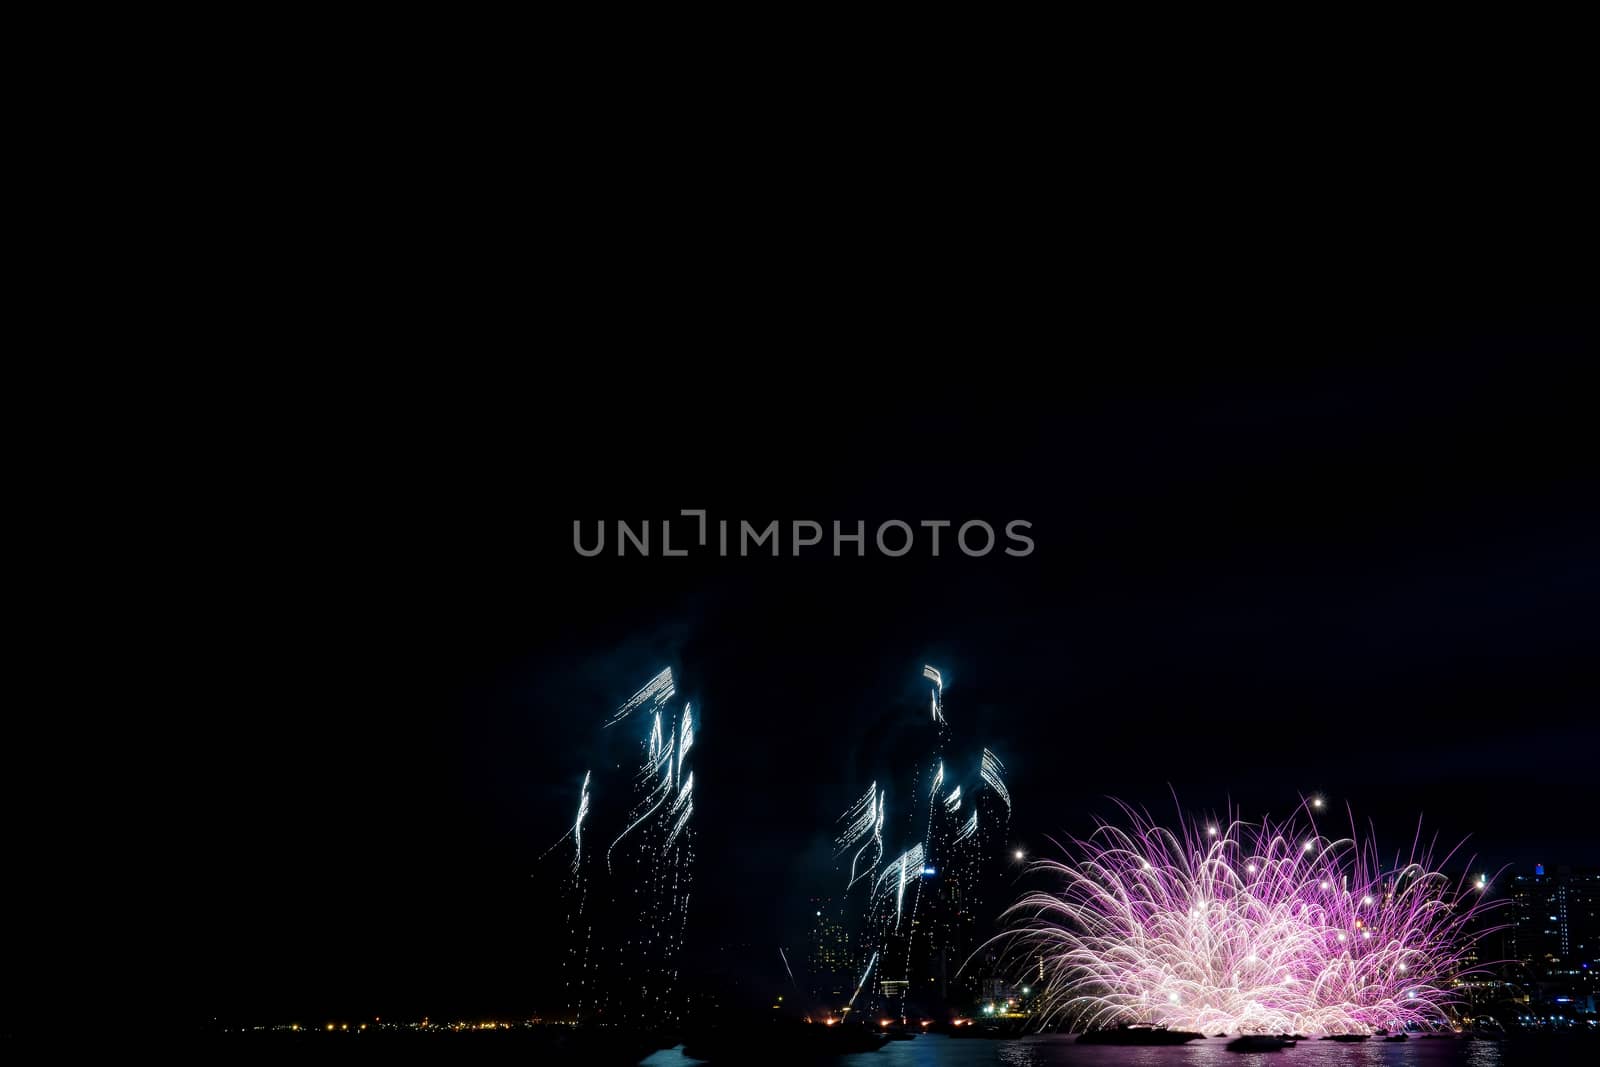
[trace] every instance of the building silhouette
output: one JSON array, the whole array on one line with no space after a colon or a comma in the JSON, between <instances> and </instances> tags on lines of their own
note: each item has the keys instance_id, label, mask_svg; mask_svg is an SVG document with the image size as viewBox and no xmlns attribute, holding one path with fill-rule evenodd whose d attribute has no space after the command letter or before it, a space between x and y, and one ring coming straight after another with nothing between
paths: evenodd
<instances>
[{"instance_id":1,"label":"building silhouette","mask_svg":"<svg viewBox=\"0 0 1600 1067\"><path fill-rule=\"evenodd\" d=\"M807 967L810 982L809 991L814 1001L819 1004L842 1003L853 988L852 970L854 958L851 951L849 932L839 913L838 903L829 897L812 898L814 915L808 942Z\"/></svg>"},{"instance_id":2,"label":"building silhouette","mask_svg":"<svg viewBox=\"0 0 1600 1067\"><path fill-rule=\"evenodd\" d=\"M1567 1011L1594 1013L1597 988L1600 984L1600 871L1538 865L1532 874L1516 874L1510 880L1510 921L1505 940L1510 958L1519 965L1526 1004L1568 1005Z\"/></svg>"}]
</instances>

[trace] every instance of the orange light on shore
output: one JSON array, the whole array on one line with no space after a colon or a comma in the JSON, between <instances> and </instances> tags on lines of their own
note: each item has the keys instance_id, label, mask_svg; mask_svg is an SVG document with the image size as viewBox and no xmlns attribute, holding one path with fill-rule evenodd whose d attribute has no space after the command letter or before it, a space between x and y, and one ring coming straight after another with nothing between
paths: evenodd
<instances>
[{"instance_id":1,"label":"orange light on shore","mask_svg":"<svg viewBox=\"0 0 1600 1067\"><path fill-rule=\"evenodd\" d=\"M831 1017L824 1020L825 1025L830 1026L834 1025L838 1021Z\"/></svg>"}]
</instances>

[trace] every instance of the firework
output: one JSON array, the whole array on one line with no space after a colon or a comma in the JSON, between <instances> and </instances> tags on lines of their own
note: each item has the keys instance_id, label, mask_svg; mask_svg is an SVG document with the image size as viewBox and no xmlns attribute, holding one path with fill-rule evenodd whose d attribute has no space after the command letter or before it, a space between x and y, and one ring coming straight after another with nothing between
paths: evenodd
<instances>
[{"instance_id":1,"label":"firework","mask_svg":"<svg viewBox=\"0 0 1600 1067\"><path fill-rule=\"evenodd\" d=\"M675 691L671 669L667 668L662 671L613 713L603 724L602 728L608 728L622 722L636 709L648 701L658 710L674 695Z\"/></svg>"},{"instance_id":2,"label":"firework","mask_svg":"<svg viewBox=\"0 0 1600 1067\"><path fill-rule=\"evenodd\" d=\"M1087 840L1071 841L1065 860L1039 860L1031 869L1054 880L1052 890L1029 893L1006 913L1012 928L1000 940L1027 968L1040 967L1044 986L1036 1002L1043 1022L1065 1021L1090 1029L1125 1023L1148 1023L1201 1032L1328 1034L1438 1025L1457 998L1453 985L1467 970L1473 921L1485 908L1482 883L1439 874L1429 849L1413 844L1410 856L1382 863L1374 843L1323 835L1307 805L1288 823L1179 819L1173 831L1156 824L1149 815L1122 805L1125 826L1102 822Z\"/></svg>"},{"instance_id":3,"label":"firework","mask_svg":"<svg viewBox=\"0 0 1600 1067\"><path fill-rule=\"evenodd\" d=\"M572 869L576 872L581 865L582 851L582 825L589 811L590 803L589 785L591 780L592 771L586 772L580 795L580 801L575 821L571 832L574 842L574 857L572 863Z\"/></svg>"},{"instance_id":4,"label":"firework","mask_svg":"<svg viewBox=\"0 0 1600 1067\"><path fill-rule=\"evenodd\" d=\"M874 886L873 902L869 910L869 920L880 904L886 909L886 903L890 896L894 897L895 911L894 931L898 931L903 917L905 892L908 885L918 885L924 862L924 847L920 844L913 847L882 870Z\"/></svg>"},{"instance_id":5,"label":"firework","mask_svg":"<svg viewBox=\"0 0 1600 1067\"><path fill-rule=\"evenodd\" d=\"M839 821L848 823L846 830L835 839L835 859L854 848L847 888L853 887L857 881L872 874L881 860L883 851L882 833L883 813L883 796L874 782L867 792ZM872 858L863 865L862 856L870 849L874 850Z\"/></svg>"},{"instance_id":6,"label":"firework","mask_svg":"<svg viewBox=\"0 0 1600 1067\"><path fill-rule=\"evenodd\" d=\"M1003 780L1004 766L990 750L984 749L982 755L980 770L980 776L1000 797L1006 805L1008 812L1012 806L1009 792Z\"/></svg>"}]
</instances>

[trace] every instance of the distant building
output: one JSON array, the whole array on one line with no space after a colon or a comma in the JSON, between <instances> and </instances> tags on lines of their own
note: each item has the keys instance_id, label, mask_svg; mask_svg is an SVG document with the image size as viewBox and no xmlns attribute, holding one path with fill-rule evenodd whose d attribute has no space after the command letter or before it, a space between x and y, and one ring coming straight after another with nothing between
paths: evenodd
<instances>
[{"instance_id":1,"label":"distant building","mask_svg":"<svg viewBox=\"0 0 1600 1067\"><path fill-rule=\"evenodd\" d=\"M1528 1003L1540 1002L1571 1005L1571 1011L1595 1011L1594 1000L1600 980L1600 871L1538 865L1532 874L1517 874L1510 879L1510 928L1505 939L1510 957L1521 965L1521 978L1528 988Z\"/></svg>"},{"instance_id":2,"label":"distant building","mask_svg":"<svg viewBox=\"0 0 1600 1067\"><path fill-rule=\"evenodd\" d=\"M808 942L807 969L811 996L816 1003L836 1008L848 998L854 987L853 962L849 933L832 898L813 898L811 902L814 914Z\"/></svg>"}]
</instances>

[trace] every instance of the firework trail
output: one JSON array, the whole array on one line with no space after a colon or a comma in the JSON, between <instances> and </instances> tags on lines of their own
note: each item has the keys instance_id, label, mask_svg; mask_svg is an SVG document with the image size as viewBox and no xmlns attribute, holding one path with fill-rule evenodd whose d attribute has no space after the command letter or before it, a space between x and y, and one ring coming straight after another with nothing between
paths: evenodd
<instances>
[{"instance_id":1,"label":"firework trail","mask_svg":"<svg viewBox=\"0 0 1600 1067\"><path fill-rule=\"evenodd\" d=\"M1019 965L1043 970L1043 988L1037 1002L1042 1023L1066 1020L1085 1029L1139 1021L1200 1032L1325 1034L1439 1025L1458 997L1452 984L1468 973L1469 946L1489 930L1469 934L1469 926L1484 910L1484 878L1452 879L1438 871L1456 850L1435 863L1429 847L1383 865L1374 843L1322 834L1308 805L1288 823L1178 819L1172 831L1119 801L1125 826L1102 822L1087 840L1071 840L1065 861L1037 860L1031 870L1054 879L1059 888L1027 894L1005 914L1013 929L997 938Z\"/></svg>"},{"instance_id":2,"label":"firework trail","mask_svg":"<svg viewBox=\"0 0 1600 1067\"><path fill-rule=\"evenodd\" d=\"M1011 808L1011 798L1003 779L1004 766L990 750L984 749L982 755L980 770L980 776L1000 797L1006 805L1008 812Z\"/></svg>"},{"instance_id":3,"label":"firework trail","mask_svg":"<svg viewBox=\"0 0 1600 1067\"><path fill-rule=\"evenodd\" d=\"M691 797L694 781L693 772L689 772L669 812L669 818L675 819L665 841L664 848L670 849L687 826L694 807Z\"/></svg>"},{"instance_id":4,"label":"firework trail","mask_svg":"<svg viewBox=\"0 0 1600 1067\"><path fill-rule=\"evenodd\" d=\"M930 704L931 716L934 721L941 722L945 721L942 709L942 675L937 669L925 665L923 669L923 677L934 681L935 687L931 692Z\"/></svg>"},{"instance_id":5,"label":"firework trail","mask_svg":"<svg viewBox=\"0 0 1600 1067\"><path fill-rule=\"evenodd\" d=\"M881 861L883 852L882 829L884 814L884 798L874 782L865 795L856 802L838 821L848 823L844 832L835 838L835 858L855 847L846 891L863 877L868 877ZM860 857L870 848L875 850L871 861L863 867Z\"/></svg>"},{"instance_id":6,"label":"firework trail","mask_svg":"<svg viewBox=\"0 0 1600 1067\"><path fill-rule=\"evenodd\" d=\"M678 751L678 756L680 767L687 755L694 741L694 736L692 720L692 705L686 702L682 718Z\"/></svg>"},{"instance_id":7,"label":"firework trail","mask_svg":"<svg viewBox=\"0 0 1600 1067\"><path fill-rule=\"evenodd\" d=\"M855 1002L878 960L879 953L874 951L850 1000L844 1010L845 1014L854 1008Z\"/></svg>"},{"instance_id":8,"label":"firework trail","mask_svg":"<svg viewBox=\"0 0 1600 1067\"><path fill-rule=\"evenodd\" d=\"M575 821L571 832L575 845L572 867L575 873L580 866L582 850L582 826L590 808L590 797L589 788L592 771L586 773L580 796L580 801Z\"/></svg>"},{"instance_id":9,"label":"firework trail","mask_svg":"<svg viewBox=\"0 0 1600 1067\"><path fill-rule=\"evenodd\" d=\"M612 870L612 856L618 844L653 815L671 794L674 779L673 764L676 735L663 741L659 711L655 717L653 729L649 739L649 757L637 775L638 781L642 783L654 780L655 784L626 816L628 824L607 849L607 869Z\"/></svg>"},{"instance_id":10,"label":"firework trail","mask_svg":"<svg viewBox=\"0 0 1600 1067\"><path fill-rule=\"evenodd\" d=\"M791 985L798 991L798 987L786 956L784 949L780 945L779 951L787 973L791 981Z\"/></svg>"},{"instance_id":11,"label":"firework trail","mask_svg":"<svg viewBox=\"0 0 1600 1067\"><path fill-rule=\"evenodd\" d=\"M845 830L835 838L835 858L854 845L872 831L876 813L875 806L877 787L875 781L867 792L840 818L840 822L849 822Z\"/></svg>"},{"instance_id":12,"label":"firework trail","mask_svg":"<svg viewBox=\"0 0 1600 1067\"><path fill-rule=\"evenodd\" d=\"M624 720L635 710L647 701L651 701L653 707L658 709L674 696L675 690L671 669L667 668L662 671L620 707L603 723L602 728L608 728Z\"/></svg>"},{"instance_id":13,"label":"firework trail","mask_svg":"<svg viewBox=\"0 0 1600 1067\"><path fill-rule=\"evenodd\" d=\"M873 900L869 912L869 923L873 919L880 906L886 909L889 896L894 896L896 917L895 928L897 932L903 917L905 891L908 884L915 884L920 878L924 861L924 849L920 844L914 846L883 869L874 885Z\"/></svg>"}]
</instances>

